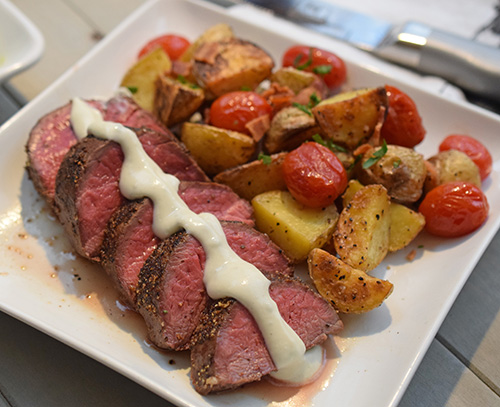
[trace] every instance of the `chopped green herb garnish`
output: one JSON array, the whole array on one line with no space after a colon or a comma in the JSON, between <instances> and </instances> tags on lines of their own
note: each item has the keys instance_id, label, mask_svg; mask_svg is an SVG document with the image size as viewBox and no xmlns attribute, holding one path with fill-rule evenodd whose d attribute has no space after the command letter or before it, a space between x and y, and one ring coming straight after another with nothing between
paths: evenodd
<instances>
[{"instance_id":1,"label":"chopped green herb garnish","mask_svg":"<svg viewBox=\"0 0 500 407\"><path fill-rule=\"evenodd\" d=\"M272 163L272 159L271 156L265 154L261 152L260 154L259 152L258 159L261 160L266 165L268 165Z\"/></svg>"},{"instance_id":2,"label":"chopped green herb garnish","mask_svg":"<svg viewBox=\"0 0 500 407\"><path fill-rule=\"evenodd\" d=\"M177 81L178 81L183 84L186 84L187 82L186 78L182 75L179 74L177 77Z\"/></svg>"},{"instance_id":3,"label":"chopped green herb garnish","mask_svg":"<svg viewBox=\"0 0 500 407\"><path fill-rule=\"evenodd\" d=\"M297 55L297 57L295 58L293 66L297 69L300 70L304 70L310 66L312 64L313 60L312 56L313 50L313 48L309 48L309 52L308 59L301 65L299 65L300 60L301 60L303 55L301 54Z\"/></svg>"},{"instance_id":4,"label":"chopped green herb garnish","mask_svg":"<svg viewBox=\"0 0 500 407\"><path fill-rule=\"evenodd\" d=\"M319 103L321 102L321 100L317 95L315 92L311 94L310 97L309 107L311 108L315 106Z\"/></svg>"},{"instance_id":5,"label":"chopped green herb garnish","mask_svg":"<svg viewBox=\"0 0 500 407\"><path fill-rule=\"evenodd\" d=\"M132 86L128 86L127 89L133 94L137 93L138 89L138 87Z\"/></svg>"},{"instance_id":6,"label":"chopped green herb garnish","mask_svg":"<svg viewBox=\"0 0 500 407\"><path fill-rule=\"evenodd\" d=\"M347 149L334 143L333 142L332 140L328 139L329 140L325 140L318 134L316 134L312 136L312 137L314 141L328 148L332 151L335 152L335 151L340 152L347 152Z\"/></svg>"},{"instance_id":7,"label":"chopped green herb garnish","mask_svg":"<svg viewBox=\"0 0 500 407\"><path fill-rule=\"evenodd\" d=\"M332 70L332 66L330 65L319 65L313 68L313 72L319 75L324 75L330 73Z\"/></svg>"},{"instance_id":8,"label":"chopped green herb garnish","mask_svg":"<svg viewBox=\"0 0 500 407\"><path fill-rule=\"evenodd\" d=\"M418 245L417 249L418 248L424 248L424 245Z\"/></svg>"},{"instance_id":9,"label":"chopped green herb garnish","mask_svg":"<svg viewBox=\"0 0 500 407\"><path fill-rule=\"evenodd\" d=\"M309 107L305 105L295 102L292 105L297 108L304 112L310 116L314 116L313 115Z\"/></svg>"},{"instance_id":10,"label":"chopped green herb garnish","mask_svg":"<svg viewBox=\"0 0 500 407\"><path fill-rule=\"evenodd\" d=\"M245 86L245 85L241 87L241 91L252 91L252 88L248 86Z\"/></svg>"},{"instance_id":11,"label":"chopped green herb garnish","mask_svg":"<svg viewBox=\"0 0 500 407\"><path fill-rule=\"evenodd\" d=\"M369 168L381 159L387 152L387 144L385 140L384 140L382 146L372 154L372 156L362 164L363 169L367 169Z\"/></svg>"},{"instance_id":12,"label":"chopped green herb garnish","mask_svg":"<svg viewBox=\"0 0 500 407\"><path fill-rule=\"evenodd\" d=\"M399 167L401 164L401 159L397 159L397 160L393 162L393 167L395 168L399 168Z\"/></svg>"}]
</instances>

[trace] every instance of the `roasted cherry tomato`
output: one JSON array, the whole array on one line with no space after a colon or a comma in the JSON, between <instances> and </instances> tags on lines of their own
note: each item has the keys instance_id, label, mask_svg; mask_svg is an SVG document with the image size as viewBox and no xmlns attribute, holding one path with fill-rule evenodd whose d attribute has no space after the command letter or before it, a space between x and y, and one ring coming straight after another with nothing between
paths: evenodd
<instances>
[{"instance_id":1,"label":"roasted cherry tomato","mask_svg":"<svg viewBox=\"0 0 500 407\"><path fill-rule=\"evenodd\" d=\"M426 229L432 234L443 237L457 237L465 235L472 232L481 226L485 221L488 215L489 209L489 205L486 197L478 187L472 184L460 181L442 184L431 190L425 197L419 207L419 211L425 216L426 222Z\"/></svg>"},{"instance_id":2,"label":"roasted cherry tomato","mask_svg":"<svg viewBox=\"0 0 500 407\"><path fill-rule=\"evenodd\" d=\"M214 126L247 134L249 133L245 125L252 120L267 114L271 115L272 111L272 107L268 103L265 98L254 92L248 91L235 91L223 95L216 99L212 104L210 110L210 123Z\"/></svg>"},{"instance_id":3,"label":"roasted cherry tomato","mask_svg":"<svg viewBox=\"0 0 500 407\"><path fill-rule=\"evenodd\" d=\"M162 47L172 60L178 59L190 45L190 41L181 36L173 34L167 34L155 38L148 42L139 52L138 57L140 58L153 50L157 48Z\"/></svg>"},{"instance_id":4,"label":"roasted cherry tomato","mask_svg":"<svg viewBox=\"0 0 500 407\"><path fill-rule=\"evenodd\" d=\"M283 163L283 173L284 179L289 191L296 200L306 206L317 208L324 207L333 203L338 196L344 191L347 185L347 174L342 164L335 154L326 147L315 142L308 142L303 144L296 149L287 154Z\"/></svg>"},{"instance_id":5,"label":"roasted cherry tomato","mask_svg":"<svg viewBox=\"0 0 500 407\"><path fill-rule=\"evenodd\" d=\"M339 88L346 81L346 67L343 60L336 55L330 52L316 48L302 45L296 45L288 49L283 56L282 64L285 68L291 66L304 71L315 73L322 77L328 88L333 89Z\"/></svg>"},{"instance_id":6,"label":"roasted cherry tomato","mask_svg":"<svg viewBox=\"0 0 500 407\"><path fill-rule=\"evenodd\" d=\"M491 173L492 167L492 158L490 153L486 147L479 141L468 135L458 135L454 134L446 137L439 146L439 152L454 149L467 154L478 167L480 172L481 179L484 180Z\"/></svg>"},{"instance_id":7,"label":"roasted cherry tomato","mask_svg":"<svg viewBox=\"0 0 500 407\"><path fill-rule=\"evenodd\" d=\"M388 96L389 104L387 115L381 130L381 136L389 144L393 144L405 147L411 148L420 143L424 138L426 132L422 124L422 120L413 101L407 94L392 86L386 85L385 88Z\"/></svg>"}]
</instances>

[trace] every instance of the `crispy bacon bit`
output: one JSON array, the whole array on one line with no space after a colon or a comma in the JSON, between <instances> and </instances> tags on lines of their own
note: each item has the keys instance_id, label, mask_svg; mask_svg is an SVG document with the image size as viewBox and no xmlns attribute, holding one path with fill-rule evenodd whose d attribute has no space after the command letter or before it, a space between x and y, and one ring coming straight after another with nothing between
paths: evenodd
<instances>
[{"instance_id":1,"label":"crispy bacon bit","mask_svg":"<svg viewBox=\"0 0 500 407\"><path fill-rule=\"evenodd\" d=\"M260 94L266 99L273 109L273 114L274 114L283 108L291 105L291 101L294 96L294 92L287 86L283 86L273 81L268 89Z\"/></svg>"},{"instance_id":2,"label":"crispy bacon bit","mask_svg":"<svg viewBox=\"0 0 500 407\"><path fill-rule=\"evenodd\" d=\"M203 62L211 65L215 64L216 57L220 54L220 47L219 43L215 42L208 42L201 45L195 52L193 57L195 61Z\"/></svg>"},{"instance_id":3,"label":"crispy bacon bit","mask_svg":"<svg viewBox=\"0 0 500 407\"><path fill-rule=\"evenodd\" d=\"M270 115L262 115L248 122L245 126L248 130L256 142L259 142L265 134L270 128Z\"/></svg>"},{"instance_id":4,"label":"crispy bacon bit","mask_svg":"<svg viewBox=\"0 0 500 407\"><path fill-rule=\"evenodd\" d=\"M363 144L354 150L353 154L354 156L363 155L368 151L372 149L372 146L369 144Z\"/></svg>"},{"instance_id":5,"label":"crispy bacon bit","mask_svg":"<svg viewBox=\"0 0 500 407\"><path fill-rule=\"evenodd\" d=\"M416 253L417 253L415 249L412 250L407 254L406 259L409 261L413 261L415 259L416 255Z\"/></svg>"},{"instance_id":6,"label":"crispy bacon bit","mask_svg":"<svg viewBox=\"0 0 500 407\"><path fill-rule=\"evenodd\" d=\"M172 63L172 76L175 77L181 76L185 78L187 78L191 76L192 64L191 62L185 62L177 60L173 60Z\"/></svg>"}]
</instances>

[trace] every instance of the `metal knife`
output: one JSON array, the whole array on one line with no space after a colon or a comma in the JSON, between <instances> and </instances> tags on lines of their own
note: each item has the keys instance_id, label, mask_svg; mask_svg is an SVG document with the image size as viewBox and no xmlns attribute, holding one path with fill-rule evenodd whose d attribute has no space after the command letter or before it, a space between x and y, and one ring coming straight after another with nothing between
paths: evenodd
<instances>
[{"instance_id":1,"label":"metal knife","mask_svg":"<svg viewBox=\"0 0 500 407\"><path fill-rule=\"evenodd\" d=\"M496 103L500 103L500 49L489 46L430 27L424 23L410 21L399 26L318 0L208 0L211 2L226 7L247 3L272 11L276 15L318 32L346 41L359 48L391 62L405 66L421 73L439 76L463 89L467 93Z\"/></svg>"}]
</instances>

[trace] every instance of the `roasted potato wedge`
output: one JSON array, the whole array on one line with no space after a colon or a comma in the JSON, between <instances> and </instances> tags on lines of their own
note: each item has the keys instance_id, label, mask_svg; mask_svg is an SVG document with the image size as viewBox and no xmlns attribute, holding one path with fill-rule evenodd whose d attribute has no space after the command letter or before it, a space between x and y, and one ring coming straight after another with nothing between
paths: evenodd
<instances>
[{"instance_id":1,"label":"roasted potato wedge","mask_svg":"<svg viewBox=\"0 0 500 407\"><path fill-rule=\"evenodd\" d=\"M146 110L153 112L154 108L154 103L156 88L156 81L159 75L171 71L172 63L169 57L162 48L158 48L138 60L126 73L121 82L121 87L126 87L132 91L133 97L137 104Z\"/></svg>"},{"instance_id":2,"label":"roasted potato wedge","mask_svg":"<svg viewBox=\"0 0 500 407\"><path fill-rule=\"evenodd\" d=\"M353 197L350 202L341 212L336 230L333 237L333 241L336 252L344 262L357 269L367 271L374 269L384 258L388 251L390 224L390 200L386 189L381 185L368 185L359 190Z\"/></svg>"},{"instance_id":3,"label":"roasted potato wedge","mask_svg":"<svg viewBox=\"0 0 500 407\"><path fill-rule=\"evenodd\" d=\"M291 67L285 67L278 69L271 75L270 80L277 83L282 86L286 86L292 90L296 94L302 90L310 86L315 82L316 76L312 73L308 72Z\"/></svg>"},{"instance_id":4,"label":"roasted potato wedge","mask_svg":"<svg viewBox=\"0 0 500 407\"><path fill-rule=\"evenodd\" d=\"M282 248L292 261L299 262L306 259L311 249L321 247L330 239L336 224L338 217L336 206L332 205L322 209L314 209L305 207L297 202L288 191L270 191L253 197L252 202L257 229L268 234L272 240Z\"/></svg>"},{"instance_id":5,"label":"roasted potato wedge","mask_svg":"<svg viewBox=\"0 0 500 407\"><path fill-rule=\"evenodd\" d=\"M481 181L479 169L472 159L462 152L457 150L448 150L439 153L436 155L428 159L433 169L433 174L425 179L425 191L428 191L433 188L446 182L461 181L469 182L481 188Z\"/></svg>"},{"instance_id":6,"label":"roasted potato wedge","mask_svg":"<svg viewBox=\"0 0 500 407\"><path fill-rule=\"evenodd\" d=\"M247 162L255 152L256 144L252 137L238 132L223 129L208 125L188 122L184 122L182 126L181 135L181 141L184 143L200 166L207 174L214 175L225 170Z\"/></svg>"},{"instance_id":7,"label":"roasted potato wedge","mask_svg":"<svg viewBox=\"0 0 500 407\"><path fill-rule=\"evenodd\" d=\"M315 134L320 133L320 129L316 124L314 117L294 106L284 108L277 112L271 121L271 126L264 138L264 147L268 152L272 154L283 150L288 151L297 147L303 142L309 139Z\"/></svg>"},{"instance_id":8,"label":"roasted potato wedge","mask_svg":"<svg viewBox=\"0 0 500 407\"><path fill-rule=\"evenodd\" d=\"M201 88L193 84L187 83L183 83L164 74L160 74L156 82L156 88L154 102L154 113L159 120L168 127L189 119L194 114L204 101L204 93Z\"/></svg>"},{"instance_id":9,"label":"roasted potato wedge","mask_svg":"<svg viewBox=\"0 0 500 407\"><path fill-rule=\"evenodd\" d=\"M368 168L362 168L362 164L371 158L376 150L380 150L382 147L369 149L364 153L357 176L360 182L365 185L370 184L382 184L387 190L392 199L401 203L412 203L417 201L422 195L424 183L426 179L427 171L423 156L412 149L394 145L388 145L386 153L376 162Z\"/></svg>"},{"instance_id":10,"label":"roasted potato wedge","mask_svg":"<svg viewBox=\"0 0 500 407\"><path fill-rule=\"evenodd\" d=\"M386 111L388 104L387 97L384 87L357 90L341 93L324 100L312 109L314 115L325 136L330 139L335 143L353 150L369 138L372 134L376 126L381 120L380 111L383 107Z\"/></svg>"},{"instance_id":11,"label":"roasted potato wedge","mask_svg":"<svg viewBox=\"0 0 500 407\"><path fill-rule=\"evenodd\" d=\"M336 308L339 312L346 313L363 313L372 310L381 305L386 298L393 292L393 284L388 281L369 276L366 272L356 269L343 262L332 254L320 249L313 249L310 253L307 260L309 273L318 292Z\"/></svg>"},{"instance_id":12,"label":"roasted potato wedge","mask_svg":"<svg viewBox=\"0 0 500 407\"><path fill-rule=\"evenodd\" d=\"M280 153L269 156L271 162L265 163L263 159L256 160L224 171L218 174L214 177L214 181L220 183L228 185L241 197L250 201L257 195L268 191L277 190L286 190L286 185L283 178L282 171L282 163L287 153Z\"/></svg>"},{"instance_id":13,"label":"roasted potato wedge","mask_svg":"<svg viewBox=\"0 0 500 407\"><path fill-rule=\"evenodd\" d=\"M215 42L234 37L233 29L228 25L224 23L220 23L209 28L193 42L179 59L180 61L184 62L188 62L192 60L194 54L199 47L203 44L209 42Z\"/></svg>"},{"instance_id":14,"label":"roasted potato wedge","mask_svg":"<svg viewBox=\"0 0 500 407\"><path fill-rule=\"evenodd\" d=\"M234 38L202 44L193 55L194 62L192 72L198 83L206 92L208 98L214 98L228 92L240 90L245 87L255 89L260 82L269 77L274 66L272 58L262 49L250 42Z\"/></svg>"},{"instance_id":15,"label":"roasted potato wedge","mask_svg":"<svg viewBox=\"0 0 500 407\"><path fill-rule=\"evenodd\" d=\"M363 188L364 185L359 182L358 180L354 179L353 179L349 181L346 189L342 195L342 201L343 207L346 207L350 202L354 196L359 190Z\"/></svg>"},{"instance_id":16,"label":"roasted potato wedge","mask_svg":"<svg viewBox=\"0 0 500 407\"><path fill-rule=\"evenodd\" d=\"M421 232L425 225L425 217L421 214L403 205L396 203L391 203L390 208L390 229L388 251L393 252L399 250L405 247Z\"/></svg>"}]
</instances>

